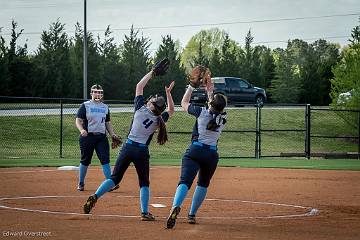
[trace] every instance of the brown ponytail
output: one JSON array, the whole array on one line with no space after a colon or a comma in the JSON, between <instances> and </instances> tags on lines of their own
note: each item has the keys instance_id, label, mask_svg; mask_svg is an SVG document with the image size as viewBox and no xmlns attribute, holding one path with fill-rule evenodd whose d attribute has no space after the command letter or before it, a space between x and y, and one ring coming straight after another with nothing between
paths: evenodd
<instances>
[{"instance_id":1,"label":"brown ponytail","mask_svg":"<svg viewBox=\"0 0 360 240\"><path fill-rule=\"evenodd\" d=\"M161 115L160 114L158 118L159 130L157 138L157 142L161 145L165 144L165 143L168 139L166 127L166 125Z\"/></svg>"}]
</instances>

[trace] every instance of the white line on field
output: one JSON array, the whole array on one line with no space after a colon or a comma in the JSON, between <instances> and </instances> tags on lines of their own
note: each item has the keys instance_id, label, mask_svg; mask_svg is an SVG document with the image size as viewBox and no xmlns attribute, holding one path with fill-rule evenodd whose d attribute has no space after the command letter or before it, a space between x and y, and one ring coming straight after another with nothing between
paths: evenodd
<instances>
[{"instance_id":1,"label":"white line on field","mask_svg":"<svg viewBox=\"0 0 360 240\"><path fill-rule=\"evenodd\" d=\"M266 202L252 201L248 201L233 199L204 199L210 201L222 201L226 202L235 201L246 203L255 204L270 205L290 207L297 208L307 209L307 212L300 214L279 215L261 216L254 216L232 217L221 216L215 217L210 216L202 217L196 217L199 219L226 219L230 220L251 219L265 219L288 218L293 218L314 216L319 214L319 210L315 208L295 205L287 204ZM0 208L28 212L32 212L52 214L65 215L85 216L104 217L132 218L138 218L139 216L130 215L96 214L98 215L91 214L87 214L72 212L53 211L47 210L33 209L13 207L8 206L4 205L0 205ZM65 198L83 198L83 196L19 196L17 197L6 197L0 198L0 202L6 200L34 199ZM162 197L152 197L156 199L173 198L171 197ZM136 196L120 196L118 197L132 198L136 198ZM167 218L167 216L156 216L159 218ZM184 218L183 216L179 218Z\"/></svg>"}]
</instances>

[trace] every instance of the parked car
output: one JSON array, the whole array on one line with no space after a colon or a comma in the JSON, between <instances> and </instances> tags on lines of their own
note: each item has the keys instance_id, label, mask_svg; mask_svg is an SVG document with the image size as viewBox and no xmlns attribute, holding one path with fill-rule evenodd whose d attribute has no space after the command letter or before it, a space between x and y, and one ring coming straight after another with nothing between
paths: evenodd
<instances>
[{"instance_id":1,"label":"parked car","mask_svg":"<svg viewBox=\"0 0 360 240\"><path fill-rule=\"evenodd\" d=\"M261 105L263 105L267 98L265 90L261 88L253 86L252 84L245 80L240 78L230 77L213 77L212 80L214 84L214 93L222 93L227 97L230 104L243 103L247 102L254 103ZM191 102L198 103L205 103L207 100L207 96L204 88L198 88L193 91L191 98Z\"/></svg>"}]
</instances>

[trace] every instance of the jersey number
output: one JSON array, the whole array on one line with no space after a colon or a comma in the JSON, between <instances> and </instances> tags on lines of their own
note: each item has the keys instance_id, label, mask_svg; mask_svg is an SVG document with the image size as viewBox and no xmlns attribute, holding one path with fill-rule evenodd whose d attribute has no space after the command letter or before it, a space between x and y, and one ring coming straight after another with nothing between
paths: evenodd
<instances>
[{"instance_id":1,"label":"jersey number","mask_svg":"<svg viewBox=\"0 0 360 240\"><path fill-rule=\"evenodd\" d=\"M154 122L152 120L148 119L147 119L143 121L143 125L144 125L146 129L150 127L150 125Z\"/></svg>"}]
</instances>

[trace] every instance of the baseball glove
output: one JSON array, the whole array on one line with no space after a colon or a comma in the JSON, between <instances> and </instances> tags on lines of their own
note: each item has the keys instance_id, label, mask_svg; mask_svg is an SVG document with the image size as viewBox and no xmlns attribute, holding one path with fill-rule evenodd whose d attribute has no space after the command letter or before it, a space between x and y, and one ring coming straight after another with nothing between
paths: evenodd
<instances>
[{"instance_id":1,"label":"baseball glove","mask_svg":"<svg viewBox=\"0 0 360 240\"><path fill-rule=\"evenodd\" d=\"M161 60L157 62L156 62L152 69L153 71L153 76L160 76L165 75L169 67L170 63L170 62L168 58L165 58Z\"/></svg>"},{"instance_id":2,"label":"baseball glove","mask_svg":"<svg viewBox=\"0 0 360 240\"><path fill-rule=\"evenodd\" d=\"M112 142L111 146L113 150L114 149L118 147L122 144L122 142L121 138L116 135L113 135L112 138Z\"/></svg>"},{"instance_id":3,"label":"baseball glove","mask_svg":"<svg viewBox=\"0 0 360 240\"><path fill-rule=\"evenodd\" d=\"M211 74L210 69L200 65L196 65L192 70L189 77L189 83L191 87L197 88L201 86L206 86L207 82L211 80Z\"/></svg>"}]
</instances>

